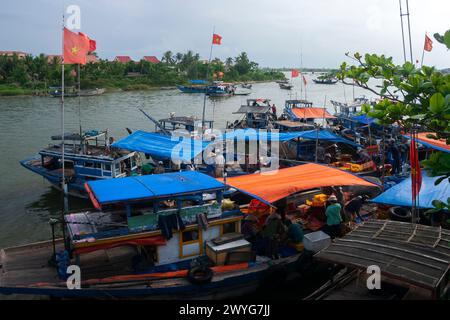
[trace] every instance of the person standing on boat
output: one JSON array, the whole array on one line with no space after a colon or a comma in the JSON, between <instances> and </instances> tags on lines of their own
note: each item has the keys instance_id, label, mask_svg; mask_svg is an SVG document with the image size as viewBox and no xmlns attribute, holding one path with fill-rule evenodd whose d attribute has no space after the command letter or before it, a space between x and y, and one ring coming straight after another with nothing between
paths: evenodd
<instances>
[{"instance_id":1,"label":"person standing on boat","mask_svg":"<svg viewBox=\"0 0 450 320\"><path fill-rule=\"evenodd\" d=\"M263 231L262 230L262 235L265 240L266 246L266 255L272 259L278 259L279 244L286 232L286 228L279 214L275 212L270 215L267 219L265 227Z\"/></svg>"},{"instance_id":2,"label":"person standing on boat","mask_svg":"<svg viewBox=\"0 0 450 320\"><path fill-rule=\"evenodd\" d=\"M272 113L276 118L277 114L277 109L274 103L271 108Z\"/></svg>"},{"instance_id":3,"label":"person standing on boat","mask_svg":"<svg viewBox=\"0 0 450 320\"><path fill-rule=\"evenodd\" d=\"M396 174L400 173L401 169L401 155L398 147L394 139L391 139L389 143L389 147L388 152L390 155L391 162L392 168L392 174Z\"/></svg>"},{"instance_id":4,"label":"person standing on boat","mask_svg":"<svg viewBox=\"0 0 450 320\"><path fill-rule=\"evenodd\" d=\"M326 219L326 225L323 232L327 233L333 240L337 236L339 236L341 231L341 225L342 221L341 212L341 206L338 202L336 195L331 195L328 199L329 204L325 211Z\"/></svg>"},{"instance_id":5,"label":"person standing on boat","mask_svg":"<svg viewBox=\"0 0 450 320\"><path fill-rule=\"evenodd\" d=\"M344 212L345 196L343 190L341 186L337 187L334 187L333 185L332 189L333 193L336 197L338 203L340 204L341 208L341 217L344 221L345 214Z\"/></svg>"},{"instance_id":6,"label":"person standing on boat","mask_svg":"<svg viewBox=\"0 0 450 320\"><path fill-rule=\"evenodd\" d=\"M214 159L215 167L215 177L218 178L223 177L224 172L225 168L225 159L221 150L219 149L217 150L216 151L216 155Z\"/></svg>"}]
</instances>

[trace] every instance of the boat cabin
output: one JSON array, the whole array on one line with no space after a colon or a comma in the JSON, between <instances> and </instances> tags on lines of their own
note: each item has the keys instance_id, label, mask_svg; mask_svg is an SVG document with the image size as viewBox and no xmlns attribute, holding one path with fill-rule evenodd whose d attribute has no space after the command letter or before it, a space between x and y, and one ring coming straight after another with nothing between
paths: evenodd
<instances>
[{"instance_id":1,"label":"boat cabin","mask_svg":"<svg viewBox=\"0 0 450 320\"><path fill-rule=\"evenodd\" d=\"M268 128L269 123L276 120L276 116L277 115L273 114L269 99L247 99L246 105L242 105L239 110L233 113L234 114L242 115L242 120L237 120L233 123L228 123L226 127L230 129L241 128L245 128L264 129Z\"/></svg>"},{"instance_id":2,"label":"boat cabin","mask_svg":"<svg viewBox=\"0 0 450 320\"><path fill-rule=\"evenodd\" d=\"M163 128L165 131L170 132L177 130L185 130L191 133L200 129L201 129L202 121L194 117L180 116L176 117L171 117L159 120L160 128ZM205 120L205 129L213 129L214 120ZM155 127L155 131L158 132L158 127Z\"/></svg>"},{"instance_id":3,"label":"boat cabin","mask_svg":"<svg viewBox=\"0 0 450 320\"><path fill-rule=\"evenodd\" d=\"M85 196L83 183L90 180L118 178L131 175L137 173L138 167L140 161L138 153L130 151L113 148L110 146L114 139L108 137L107 131L100 131L92 130L81 133L68 133L64 135L64 162L65 176L68 180L69 193L75 196ZM51 144L46 148L40 150L38 154L21 161L21 164L26 168L41 175L49 181L54 187L59 188L60 181L62 176L62 135L51 136L52 140L61 141L55 144Z\"/></svg>"},{"instance_id":4,"label":"boat cabin","mask_svg":"<svg viewBox=\"0 0 450 320\"><path fill-rule=\"evenodd\" d=\"M213 178L195 171L188 171L156 175L133 177L103 181L92 181L85 185L93 204L100 211L69 214L65 218L72 248L76 255L116 246L133 244L147 246L153 253L150 263L153 266L175 263L205 254L205 243L224 234L240 232L240 223L242 216L240 210L223 211L221 206L225 185Z\"/></svg>"}]
</instances>

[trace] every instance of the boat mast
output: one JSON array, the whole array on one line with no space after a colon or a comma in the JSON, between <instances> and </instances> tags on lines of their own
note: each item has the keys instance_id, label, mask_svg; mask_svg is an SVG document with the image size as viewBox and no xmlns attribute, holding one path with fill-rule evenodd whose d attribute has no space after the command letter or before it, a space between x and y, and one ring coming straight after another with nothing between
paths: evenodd
<instances>
[{"instance_id":1,"label":"boat mast","mask_svg":"<svg viewBox=\"0 0 450 320\"><path fill-rule=\"evenodd\" d=\"M62 73L61 78L62 83L61 88L61 134L62 148L61 150L62 154L61 158L62 164L62 181L63 203L63 209L61 213L62 222L61 220L63 237L65 239L64 221L64 217L67 212L68 214L68 205L67 188L65 176L65 138L64 134L65 130L64 107L65 83L65 76L64 72L65 67L64 56L64 41L65 21L65 17L63 12L62 36L62 45L61 68Z\"/></svg>"},{"instance_id":2,"label":"boat mast","mask_svg":"<svg viewBox=\"0 0 450 320\"><path fill-rule=\"evenodd\" d=\"M303 78L302 70L303 66L303 62L302 47L302 43L301 41L300 52L300 73ZM301 79L300 78L301 82L300 80L301 88L301 92L300 99L302 99L303 95L303 80ZM306 101L306 96L305 99Z\"/></svg>"},{"instance_id":3,"label":"boat mast","mask_svg":"<svg viewBox=\"0 0 450 320\"><path fill-rule=\"evenodd\" d=\"M209 86L206 86L205 91L203 105L202 116L202 120L201 137L203 141L203 137L205 125L205 118L206 102L208 87ZM206 76L206 81L208 81L210 68L211 61L212 57L213 46L213 42L210 38L211 42L210 53L207 67ZM215 29L215 26L213 26L213 30L212 34L214 38Z\"/></svg>"},{"instance_id":4,"label":"boat mast","mask_svg":"<svg viewBox=\"0 0 450 320\"><path fill-rule=\"evenodd\" d=\"M77 72L78 90L78 109L79 123L80 137L82 137L82 133L81 116L81 85L80 80L81 82L80 75L80 63L78 63L77 66Z\"/></svg>"}]
</instances>

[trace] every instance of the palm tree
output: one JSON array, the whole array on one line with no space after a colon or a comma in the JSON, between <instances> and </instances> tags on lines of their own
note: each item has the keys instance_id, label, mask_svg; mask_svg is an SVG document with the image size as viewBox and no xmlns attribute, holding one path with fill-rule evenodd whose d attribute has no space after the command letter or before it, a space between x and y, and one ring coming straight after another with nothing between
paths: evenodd
<instances>
[{"instance_id":1,"label":"palm tree","mask_svg":"<svg viewBox=\"0 0 450 320\"><path fill-rule=\"evenodd\" d=\"M173 53L169 50L170 51L166 51L163 55L162 60L163 61L167 64L171 65L174 64Z\"/></svg>"}]
</instances>

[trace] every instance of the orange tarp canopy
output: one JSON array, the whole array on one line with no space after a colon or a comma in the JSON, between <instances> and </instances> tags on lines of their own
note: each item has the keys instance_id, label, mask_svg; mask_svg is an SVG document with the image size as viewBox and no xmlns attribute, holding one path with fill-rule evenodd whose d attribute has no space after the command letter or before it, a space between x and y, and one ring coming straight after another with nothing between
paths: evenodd
<instances>
[{"instance_id":1,"label":"orange tarp canopy","mask_svg":"<svg viewBox=\"0 0 450 320\"><path fill-rule=\"evenodd\" d=\"M312 107L310 108L304 107L306 108L293 108L291 109L293 113L296 117L301 119L322 118L328 119L331 118L335 118L323 108L317 108Z\"/></svg>"},{"instance_id":2,"label":"orange tarp canopy","mask_svg":"<svg viewBox=\"0 0 450 320\"><path fill-rule=\"evenodd\" d=\"M376 186L376 185L354 175L341 170L317 164L311 163L269 172L246 175L235 177L227 178L227 184L243 192L271 203L295 193L320 187L356 185L367 186Z\"/></svg>"},{"instance_id":3,"label":"orange tarp canopy","mask_svg":"<svg viewBox=\"0 0 450 320\"><path fill-rule=\"evenodd\" d=\"M434 147L439 150L446 152L450 152L450 145L447 145L445 140L443 139L438 140L432 139L427 137L428 134L434 134L431 132L425 132L423 133L418 133L418 142L423 142L427 144L431 145L431 147Z\"/></svg>"}]
</instances>

